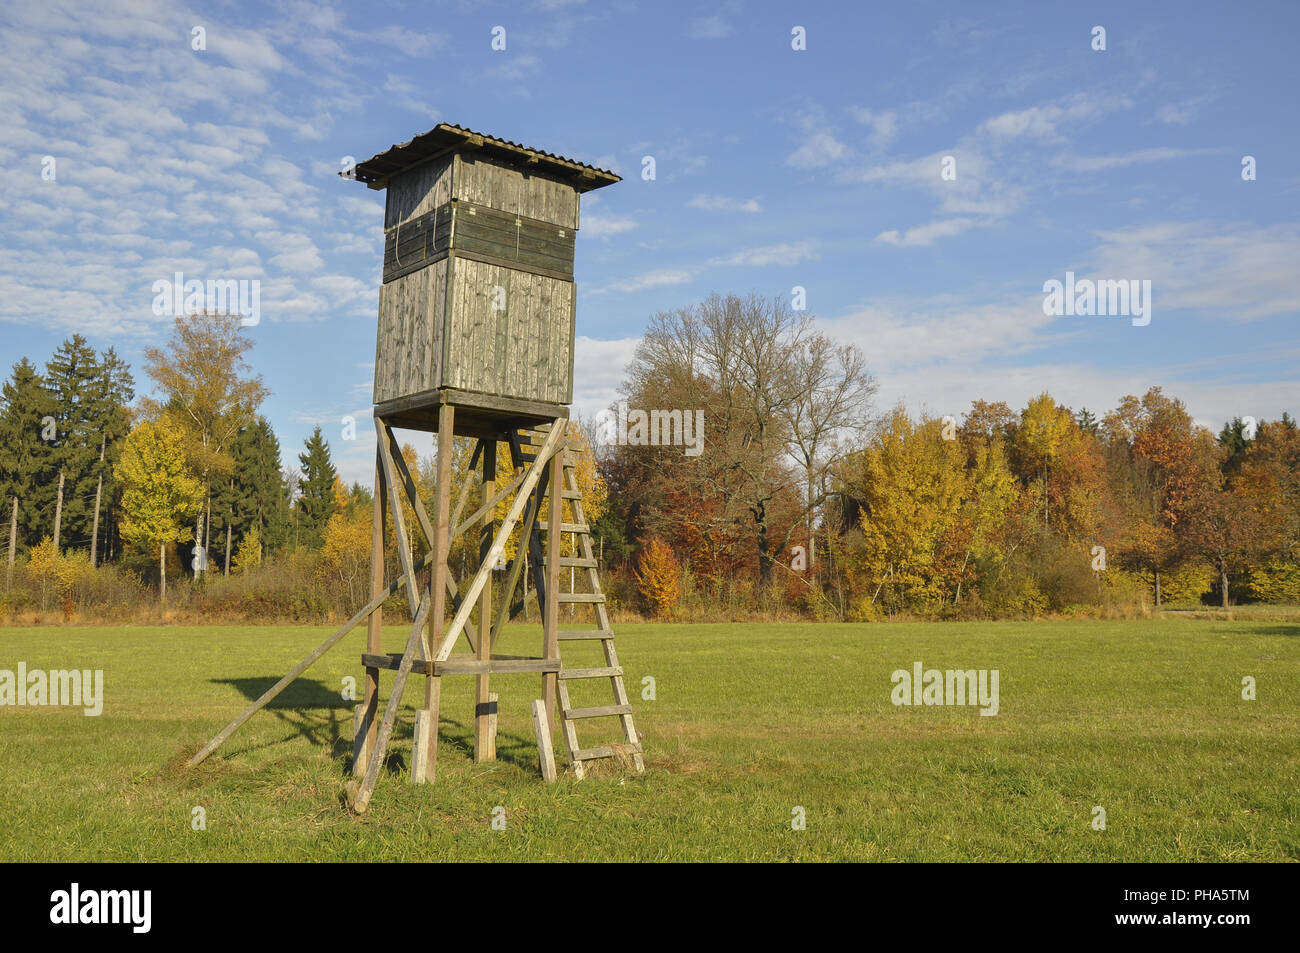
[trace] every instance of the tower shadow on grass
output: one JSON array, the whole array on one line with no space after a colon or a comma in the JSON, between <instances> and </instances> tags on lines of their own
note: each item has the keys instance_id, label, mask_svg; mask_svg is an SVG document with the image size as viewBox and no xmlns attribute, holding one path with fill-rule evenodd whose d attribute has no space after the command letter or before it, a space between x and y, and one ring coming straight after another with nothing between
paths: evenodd
<instances>
[{"instance_id":1,"label":"tower shadow on grass","mask_svg":"<svg viewBox=\"0 0 1300 953\"><path fill-rule=\"evenodd\" d=\"M299 678L262 709L286 724L312 745L328 747L331 758L339 762L343 773L350 776L353 741L350 724L355 703L343 699L340 693L317 680ZM532 770L536 765L536 741L533 737L497 731L497 760L525 770ZM399 714L385 755L383 769L385 773L404 773L409 765L407 754L414 735L414 723ZM473 762L473 725L443 716L439 725L439 746ZM279 680L271 677L212 679L213 684L232 685L251 703ZM279 741L247 746L240 750L249 751L285 743L290 737Z\"/></svg>"},{"instance_id":2,"label":"tower shadow on grass","mask_svg":"<svg viewBox=\"0 0 1300 953\"><path fill-rule=\"evenodd\" d=\"M352 703L343 699L338 691L326 687L322 682L300 677L262 709L292 728L313 745L329 747L332 753L337 754L341 745L350 752L352 738L343 738L342 726L351 720ZM252 677L248 678L212 679L213 683L233 686L252 703L279 680L271 677Z\"/></svg>"}]
</instances>

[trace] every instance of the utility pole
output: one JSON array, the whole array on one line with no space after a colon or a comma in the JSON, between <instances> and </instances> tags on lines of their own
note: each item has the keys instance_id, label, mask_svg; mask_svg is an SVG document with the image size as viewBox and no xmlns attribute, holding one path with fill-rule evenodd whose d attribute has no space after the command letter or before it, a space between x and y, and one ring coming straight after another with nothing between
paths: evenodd
<instances>
[{"instance_id":1,"label":"utility pole","mask_svg":"<svg viewBox=\"0 0 1300 953\"><path fill-rule=\"evenodd\" d=\"M16 494L13 499L12 513L10 525L8 555L8 563L6 577L6 589L11 588L16 550L17 519L18 507L18 498Z\"/></svg>"},{"instance_id":2,"label":"utility pole","mask_svg":"<svg viewBox=\"0 0 1300 953\"><path fill-rule=\"evenodd\" d=\"M60 470L57 494L57 498L55 519L53 537L53 544L56 555L59 551L61 522L61 517L63 502L64 480L65 479L63 470Z\"/></svg>"},{"instance_id":3,"label":"utility pole","mask_svg":"<svg viewBox=\"0 0 1300 953\"><path fill-rule=\"evenodd\" d=\"M105 457L106 443L106 436L101 436L101 442L100 469L97 486L95 501L90 554L91 567L97 566L97 547L103 480L103 465Z\"/></svg>"}]
</instances>

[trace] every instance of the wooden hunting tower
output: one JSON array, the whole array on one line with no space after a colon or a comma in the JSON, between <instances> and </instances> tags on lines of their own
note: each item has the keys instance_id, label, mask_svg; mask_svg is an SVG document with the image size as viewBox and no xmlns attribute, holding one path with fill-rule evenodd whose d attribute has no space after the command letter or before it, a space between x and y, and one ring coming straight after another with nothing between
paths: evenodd
<instances>
[{"instance_id":1,"label":"wooden hunting tower","mask_svg":"<svg viewBox=\"0 0 1300 953\"><path fill-rule=\"evenodd\" d=\"M386 189L385 240L374 384L375 412L401 426L420 423L409 412L447 400L447 390L502 399L468 401L509 411L514 402L567 405L572 399L576 289L573 270L580 194L619 181L618 176L575 161L443 123L432 130L357 165L354 176L374 189Z\"/></svg>"},{"instance_id":2,"label":"wooden hunting tower","mask_svg":"<svg viewBox=\"0 0 1300 953\"><path fill-rule=\"evenodd\" d=\"M381 770L409 675L425 676L425 704L416 714L410 770L413 782L432 781L436 764L442 675L476 675L474 759L494 760L498 697L488 689L492 674L541 673L543 697L532 704L543 777L556 776L550 731L558 711L572 773L580 779L589 761L617 758L643 771L641 748L617 655L576 471L583 445L570 439L566 422L573 391L575 302L574 253L581 193L620 181L618 176L572 160L444 123L359 164L349 176L388 193L374 384L377 447L370 602L189 761L197 764L363 620L367 625L365 701L357 707L350 805L364 813ZM542 616L541 656L500 655L492 651L505 626L522 610L527 596L515 596L526 566ZM438 433L433 515L427 511L401 453L394 427ZM404 589L414 622L403 653L381 654L381 606ZM447 562L452 539L477 529L480 560L467 584L458 585ZM578 743L576 721L617 717L622 741L582 748ZM604 664L567 666L559 644L599 642ZM609 682L615 704L575 705L569 695L585 682ZM559 605L592 610L596 627L560 629ZM453 475L454 437L477 440L467 471ZM385 584L385 540L389 523L401 569L397 579ZM379 717L379 674L384 670L397 672L381 724ZM497 472L503 444L514 476L501 487ZM494 596L493 574L513 547L512 557ZM428 546L418 559L411 546L421 537ZM420 537L408 532L408 513L415 515ZM568 568L569 592L561 592L561 568ZM480 505L462 519L466 502L473 497ZM471 652L452 654L462 636ZM509 504L508 514L497 524L498 507ZM462 481L452 510L453 479Z\"/></svg>"}]
</instances>

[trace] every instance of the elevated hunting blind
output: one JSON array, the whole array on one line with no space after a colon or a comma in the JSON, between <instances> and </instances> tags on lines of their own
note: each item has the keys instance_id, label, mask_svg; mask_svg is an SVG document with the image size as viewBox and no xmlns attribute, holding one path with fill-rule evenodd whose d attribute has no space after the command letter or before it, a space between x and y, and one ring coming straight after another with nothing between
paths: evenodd
<instances>
[{"instance_id":1,"label":"elevated hunting blind","mask_svg":"<svg viewBox=\"0 0 1300 953\"><path fill-rule=\"evenodd\" d=\"M618 182L620 177L583 163L444 123L357 165L349 176L387 192L384 254L374 381L376 461L370 602L189 760L195 766L362 621L367 622L365 701L357 706L349 803L359 814L365 811L383 765L409 675L425 676L424 704L416 713L410 770L413 783L433 780L436 764L442 675L475 675L474 759L494 761L498 697L489 690L492 674L539 673L542 697L531 706L542 774L549 781L556 776L551 736L557 709L573 775L583 777L588 762L613 758L643 771L641 747L619 663L576 471L583 444L570 438L566 422L573 389L575 308L574 255L581 193ZM540 656L502 655L492 651L505 626L523 610L525 599L517 591L526 566L543 620ZM394 434L394 427L438 434L432 516L427 512ZM412 630L402 653L381 653L381 606L404 589L412 618ZM457 584L447 563L452 540L477 528L479 559L467 584ZM577 740L579 720L617 717L622 740L583 748ZM604 664L566 666L560 643L599 642ZM612 690L614 704L574 705L570 687L605 680ZM473 453L452 508L454 437L475 439ZM559 605L593 611L595 628L560 629ZM386 528L390 525L400 571L397 580L385 583ZM396 673L381 722L379 715L379 674L386 669ZM416 558L402 497L416 520L426 551ZM501 487L496 468L504 444L514 476ZM512 556L494 597L493 572L512 548ZM478 505L468 517L462 513L476 490ZM568 568L569 592L561 592L561 568ZM496 513L508 500L508 512L498 525ZM463 636L470 652L452 652Z\"/></svg>"},{"instance_id":2,"label":"elevated hunting blind","mask_svg":"<svg viewBox=\"0 0 1300 953\"><path fill-rule=\"evenodd\" d=\"M446 124L357 165L354 176L374 189L387 189L384 256L373 399L381 416L399 415L434 402L437 391L452 390L523 401L564 405L572 400L576 288L573 271L580 194L619 181L619 176L560 157Z\"/></svg>"}]
</instances>

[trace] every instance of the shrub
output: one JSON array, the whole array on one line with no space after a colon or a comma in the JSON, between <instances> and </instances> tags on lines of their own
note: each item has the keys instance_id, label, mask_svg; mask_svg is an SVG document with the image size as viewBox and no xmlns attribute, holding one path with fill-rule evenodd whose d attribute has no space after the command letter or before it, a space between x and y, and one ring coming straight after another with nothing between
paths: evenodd
<instances>
[{"instance_id":1,"label":"shrub","mask_svg":"<svg viewBox=\"0 0 1300 953\"><path fill-rule=\"evenodd\" d=\"M668 618L681 596L681 568L670 546L658 538L651 538L642 549L639 561L639 569L636 574L640 592L655 618Z\"/></svg>"}]
</instances>

